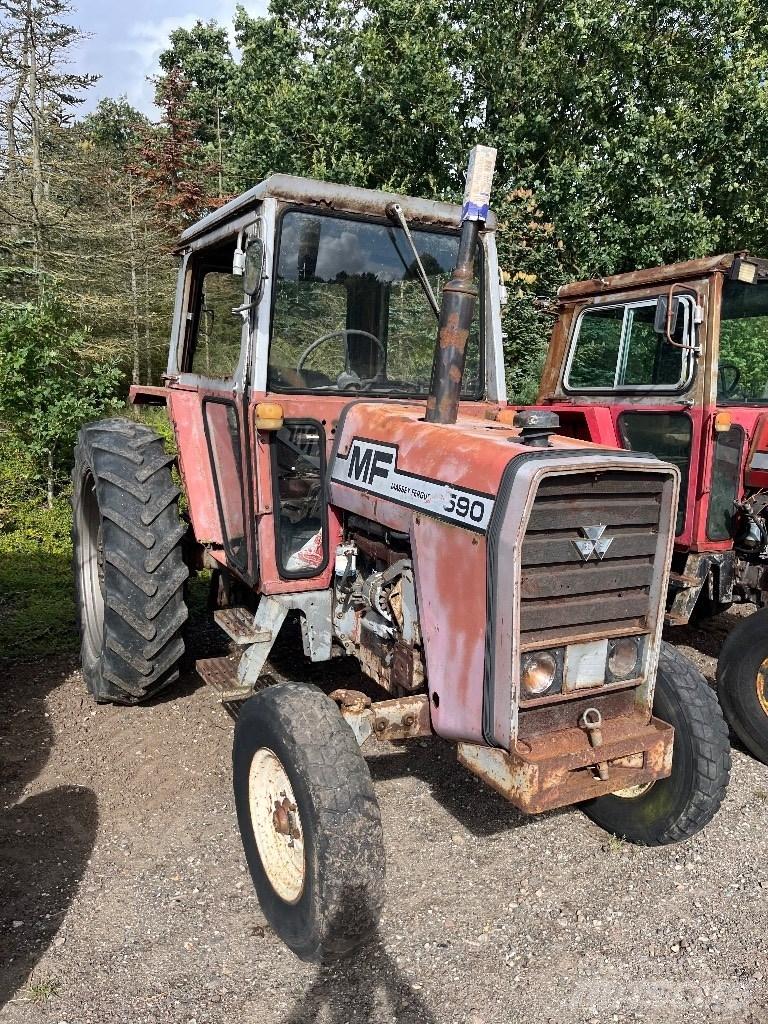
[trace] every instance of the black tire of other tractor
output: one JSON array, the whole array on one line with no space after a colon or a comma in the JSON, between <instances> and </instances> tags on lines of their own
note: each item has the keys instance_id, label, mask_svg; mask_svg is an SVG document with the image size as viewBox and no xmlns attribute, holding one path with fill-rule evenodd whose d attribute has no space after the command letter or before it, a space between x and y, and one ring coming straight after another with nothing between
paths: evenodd
<instances>
[{"instance_id":1,"label":"black tire of other tractor","mask_svg":"<svg viewBox=\"0 0 768 1024\"><path fill-rule=\"evenodd\" d=\"M703 828L712 818L720 806L728 784L731 761L727 727L714 693L696 668L672 647L662 642L654 701L654 715L675 728L672 771L668 778L657 781L644 794L631 798L609 795L584 803L581 807L593 821L610 832L633 843L650 846L666 845L687 839Z\"/></svg>"},{"instance_id":2,"label":"black tire of other tractor","mask_svg":"<svg viewBox=\"0 0 768 1024\"><path fill-rule=\"evenodd\" d=\"M187 615L183 587L188 575L180 547L187 528L179 521L177 502L179 492L172 480L169 457L158 434L143 425L115 418L86 425L79 431L73 473L73 567L81 634L82 671L88 687L97 702L135 704L151 698L177 678L184 647L182 632Z\"/></svg>"},{"instance_id":3,"label":"black tire of other tractor","mask_svg":"<svg viewBox=\"0 0 768 1024\"><path fill-rule=\"evenodd\" d=\"M344 956L366 943L376 929L383 901L385 862L380 812L369 771L353 734L334 703L314 685L280 682L243 703L236 723L233 752L233 784L238 823L247 861L263 913L278 936L302 961L325 962ZM293 790L304 840L305 869L302 893L293 904L281 899L270 881L257 847L250 807L250 770L256 752L265 748L275 754L285 770Z\"/></svg>"},{"instance_id":4,"label":"black tire of other tractor","mask_svg":"<svg viewBox=\"0 0 768 1024\"><path fill-rule=\"evenodd\" d=\"M718 696L726 718L738 738L752 755L768 765L768 682L761 677L760 682L766 701L766 707L761 703L758 693L758 673L762 665L768 658L768 607L755 612L744 619L730 632L721 649L717 669Z\"/></svg>"}]
</instances>

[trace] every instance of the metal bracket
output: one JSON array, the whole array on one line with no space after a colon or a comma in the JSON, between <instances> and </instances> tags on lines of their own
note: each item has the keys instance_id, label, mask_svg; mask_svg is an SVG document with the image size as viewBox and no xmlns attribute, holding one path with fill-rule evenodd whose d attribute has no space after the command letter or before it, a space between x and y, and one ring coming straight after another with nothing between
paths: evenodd
<instances>
[{"instance_id":1,"label":"metal bracket","mask_svg":"<svg viewBox=\"0 0 768 1024\"><path fill-rule=\"evenodd\" d=\"M238 666L237 674L240 685L251 687L255 685L289 611L297 610L302 613L301 627L305 655L315 662L331 660L331 615L332 593L329 589L295 594L265 595L261 597L254 619L253 628L255 633L264 635L264 639L251 644L244 652Z\"/></svg>"}]
</instances>

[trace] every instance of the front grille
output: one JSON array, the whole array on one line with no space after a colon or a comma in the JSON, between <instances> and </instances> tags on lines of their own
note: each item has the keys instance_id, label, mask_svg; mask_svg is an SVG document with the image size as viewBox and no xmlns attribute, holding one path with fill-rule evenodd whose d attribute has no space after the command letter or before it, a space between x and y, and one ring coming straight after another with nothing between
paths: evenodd
<instances>
[{"instance_id":1,"label":"front grille","mask_svg":"<svg viewBox=\"0 0 768 1024\"><path fill-rule=\"evenodd\" d=\"M665 478L658 474L619 470L546 477L538 487L522 547L520 606L520 641L522 651L579 638L603 637L650 629L654 572L663 570L657 555ZM600 538L611 542L601 561L594 552L585 562L575 542L589 542L587 527L606 526Z\"/></svg>"}]
</instances>

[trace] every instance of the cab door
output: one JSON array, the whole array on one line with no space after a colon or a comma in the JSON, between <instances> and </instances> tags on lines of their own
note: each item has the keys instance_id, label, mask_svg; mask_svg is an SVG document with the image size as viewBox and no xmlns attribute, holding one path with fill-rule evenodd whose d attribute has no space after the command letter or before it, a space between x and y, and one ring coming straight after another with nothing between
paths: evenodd
<instances>
[{"instance_id":1,"label":"cab door","mask_svg":"<svg viewBox=\"0 0 768 1024\"><path fill-rule=\"evenodd\" d=\"M259 576L254 520L251 442L247 412L249 387L248 369L254 310L246 298L243 275L233 273L234 253L247 245L248 229L239 225L220 240L191 252L185 259L183 309L179 335L178 371L169 378L169 406L179 444L180 463L189 499L191 517L197 538L211 546L212 554L252 586Z\"/></svg>"}]
</instances>

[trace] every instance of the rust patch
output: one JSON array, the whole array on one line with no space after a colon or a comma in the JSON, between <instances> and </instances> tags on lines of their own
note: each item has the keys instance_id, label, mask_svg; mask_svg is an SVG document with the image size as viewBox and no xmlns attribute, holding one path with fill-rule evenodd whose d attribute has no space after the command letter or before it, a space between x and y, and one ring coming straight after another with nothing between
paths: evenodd
<instances>
[{"instance_id":1,"label":"rust patch","mask_svg":"<svg viewBox=\"0 0 768 1024\"><path fill-rule=\"evenodd\" d=\"M458 744L458 758L461 763L520 809L528 813L538 813L655 781L671 774L674 728L656 718L646 721L638 714L630 717L610 720L602 722L603 741L599 748L594 748L583 731L570 729L540 737L532 743L519 743L512 753L484 746L462 743ZM601 778L598 772L598 749L600 761L608 767L607 778Z\"/></svg>"},{"instance_id":2,"label":"rust patch","mask_svg":"<svg viewBox=\"0 0 768 1024\"><path fill-rule=\"evenodd\" d=\"M371 710L374 716L373 731L377 740L390 740L412 738L431 735L432 731L430 718L429 701L427 695L421 694L378 702L372 705Z\"/></svg>"}]
</instances>

